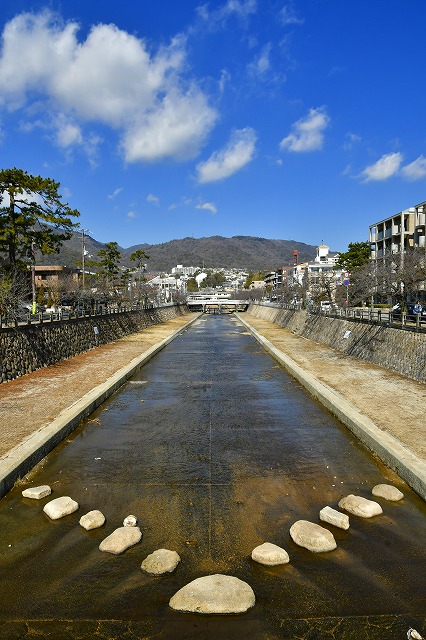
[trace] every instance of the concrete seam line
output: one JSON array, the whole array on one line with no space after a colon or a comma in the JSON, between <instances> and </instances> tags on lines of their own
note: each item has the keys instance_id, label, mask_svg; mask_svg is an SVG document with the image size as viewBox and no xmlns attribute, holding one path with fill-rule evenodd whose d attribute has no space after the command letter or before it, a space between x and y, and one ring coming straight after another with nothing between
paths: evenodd
<instances>
[{"instance_id":1,"label":"concrete seam line","mask_svg":"<svg viewBox=\"0 0 426 640\"><path fill-rule=\"evenodd\" d=\"M317 399L347 427L368 448L399 474L425 501L426 499L426 464L413 452L408 449L396 438L390 434L381 431L371 419L360 413L358 409L349 403L343 396L315 378L312 374L306 372L288 356L279 350L237 314L237 317L263 347L295 378Z\"/></svg>"},{"instance_id":2,"label":"concrete seam line","mask_svg":"<svg viewBox=\"0 0 426 640\"><path fill-rule=\"evenodd\" d=\"M135 358L127 365L111 376L105 381L88 392L80 399L70 405L60 413L58 417L31 435L8 452L0 461L0 498L6 494L17 480L25 474L52 450L59 442L76 428L82 419L89 415L119 388L140 368L149 360L177 337L186 329L197 320L200 314L196 316L171 334Z\"/></svg>"}]
</instances>

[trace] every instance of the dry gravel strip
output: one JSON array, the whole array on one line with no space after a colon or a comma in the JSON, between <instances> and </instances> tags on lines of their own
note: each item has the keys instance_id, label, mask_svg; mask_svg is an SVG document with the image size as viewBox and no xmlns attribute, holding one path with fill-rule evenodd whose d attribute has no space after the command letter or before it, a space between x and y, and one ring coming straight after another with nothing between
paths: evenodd
<instances>
[{"instance_id":1,"label":"dry gravel strip","mask_svg":"<svg viewBox=\"0 0 426 640\"><path fill-rule=\"evenodd\" d=\"M260 319L248 314L243 314L243 320L302 368L320 381L346 398L358 411L372 420L379 429L392 435L424 461L426 461L426 423L425 419L426 395L426 385L415 381L389 370L357 359L338 351L293 334L288 330L265 320Z\"/></svg>"}]
</instances>

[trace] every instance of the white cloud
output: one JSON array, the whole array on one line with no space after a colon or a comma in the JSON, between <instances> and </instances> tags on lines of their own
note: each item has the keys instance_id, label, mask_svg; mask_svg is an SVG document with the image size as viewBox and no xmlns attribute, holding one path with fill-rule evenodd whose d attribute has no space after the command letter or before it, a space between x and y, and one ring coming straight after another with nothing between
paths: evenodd
<instances>
[{"instance_id":1,"label":"white cloud","mask_svg":"<svg viewBox=\"0 0 426 640\"><path fill-rule=\"evenodd\" d=\"M360 175L364 177L365 182L376 181L383 181L388 179L395 175L398 172L403 159L403 154L399 153L391 153L383 155L377 162L372 165L367 166Z\"/></svg>"},{"instance_id":2,"label":"white cloud","mask_svg":"<svg viewBox=\"0 0 426 640\"><path fill-rule=\"evenodd\" d=\"M283 26L292 25L300 25L304 24L304 19L298 17L295 12L293 7L289 5L285 5L282 9L279 14L280 19Z\"/></svg>"},{"instance_id":3,"label":"white cloud","mask_svg":"<svg viewBox=\"0 0 426 640\"><path fill-rule=\"evenodd\" d=\"M109 199L113 199L119 195L123 190L123 188L119 187L120 188L116 188L113 193L108 195L107 198Z\"/></svg>"},{"instance_id":4,"label":"white cloud","mask_svg":"<svg viewBox=\"0 0 426 640\"><path fill-rule=\"evenodd\" d=\"M414 181L424 179L426 176L426 158L422 155L415 160L401 169L401 175L406 179L410 181Z\"/></svg>"},{"instance_id":5,"label":"white cloud","mask_svg":"<svg viewBox=\"0 0 426 640\"><path fill-rule=\"evenodd\" d=\"M330 120L323 107L311 109L306 117L301 119L294 123L292 127L293 132L281 140L280 145L281 150L288 149L294 152L306 152L318 150L322 148L324 140L324 130L329 126Z\"/></svg>"},{"instance_id":6,"label":"white cloud","mask_svg":"<svg viewBox=\"0 0 426 640\"><path fill-rule=\"evenodd\" d=\"M256 139L255 131L251 128L244 128L233 133L227 146L223 149L212 154L210 158L197 166L198 180L200 184L221 180L230 176L241 169L253 159L255 151Z\"/></svg>"},{"instance_id":7,"label":"white cloud","mask_svg":"<svg viewBox=\"0 0 426 640\"><path fill-rule=\"evenodd\" d=\"M217 212L217 208L216 207L213 203L209 202L204 202L206 203L198 204L197 204L195 208L197 209L210 211L213 215L214 214Z\"/></svg>"},{"instance_id":8,"label":"white cloud","mask_svg":"<svg viewBox=\"0 0 426 640\"><path fill-rule=\"evenodd\" d=\"M133 219L137 217L137 216L136 212L132 211L129 211L127 214L127 218L129 219Z\"/></svg>"},{"instance_id":9,"label":"white cloud","mask_svg":"<svg viewBox=\"0 0 426 640\"><path fill-rule=\"evenodd\" d=\"M250 75L257 78L264 78L271 68L270 56L271 50L271 44L269 43L265 45L260 53L248 66L248 70Z\"/></svg>"},{"instance_id":10,"label":"white cloud","mask_svg":"<svg viewBox=\"0 0 426 640\"><path fill-rule=\"evenodd\" d=\"M197 13L199 17L207 27L211 30L216 28L225 26L230 17L235 16L244 22L246 22L249 17L257 12L257 0L227 0L224 4L212 11L210 11L207 3L197 7Z\"/></svg>"},{"instance_id":11,"label":"white cloud","mask_svg":"<svg viewBox=\"0 0 426 640\"><path fill-rule=\"evenodd\" d=\"M183 38L175 38L168 47L162 47L155 53L150 52L145 42L113 25L100 24L93 27L85 40L77 41L78 26L74 21L64 25L53 13L45 12L37 14L24 13L17 16L5 25L0 56L0 105L10 110L23 109L37 98L44 113L55 112L69 122L57 131L56 143L63 147L83 143L82 125L88 122L104 124L120 132L123 152L127 161L156 160L166 157L192 157L196 155L205 137L210 131L216 119L216 112L209 106L207 98L193 82L190 86L185 75L185 42ZM89 146L93 151L94 141L93 135ZM149 150L146 154L142 149L145 144Z\"/></svg>"},{"instance_id":12,"label":"white cloud","mask_svg":"<svg viewBox=\"0 0 426 640\"><path fill-rule=\"evenodd\" d=\"M146 201L157 206L159 205L160 201L159 197L158 197L153 194L149 194L146 199Z\"/></svg>"}]
</instances>

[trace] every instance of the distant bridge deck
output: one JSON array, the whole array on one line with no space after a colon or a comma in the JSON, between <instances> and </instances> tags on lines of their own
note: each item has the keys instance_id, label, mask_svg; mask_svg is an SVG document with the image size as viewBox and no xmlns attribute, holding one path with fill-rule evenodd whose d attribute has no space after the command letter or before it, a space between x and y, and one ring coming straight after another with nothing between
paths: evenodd
<instances>
[{"instance_id":1,"label":"distant bridge deck","mask_svg":"<svg viewBox=\"0 0 426 640\"><path fill-rule=\"evenodd\" d=\"M249 305L249 301L244 300L220 299L204 298L200 298L193 300L188 300L187 304L190 310L196 311L201 310L204 312L217 311L220 313L232 310L246 311Z\"/></svg>"}]
</instances>

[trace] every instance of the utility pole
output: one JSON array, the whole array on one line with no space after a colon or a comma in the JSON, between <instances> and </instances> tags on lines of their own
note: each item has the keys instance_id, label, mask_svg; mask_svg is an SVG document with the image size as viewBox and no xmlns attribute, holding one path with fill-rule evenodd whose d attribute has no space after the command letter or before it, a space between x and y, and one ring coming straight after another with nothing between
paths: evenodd
<instances>
[{"instance_id":1,"label":"utility pole","mask_svg":"<svg viewBox=\"0 0 426 640\"><path fill-rule=\"evenodd\" d=\"M85 256L86 252L85 245L85 233L89 232L89 229L81 229L82 237L82 287L84 290L85 286Z\"/></svg>"}]
</instances>

